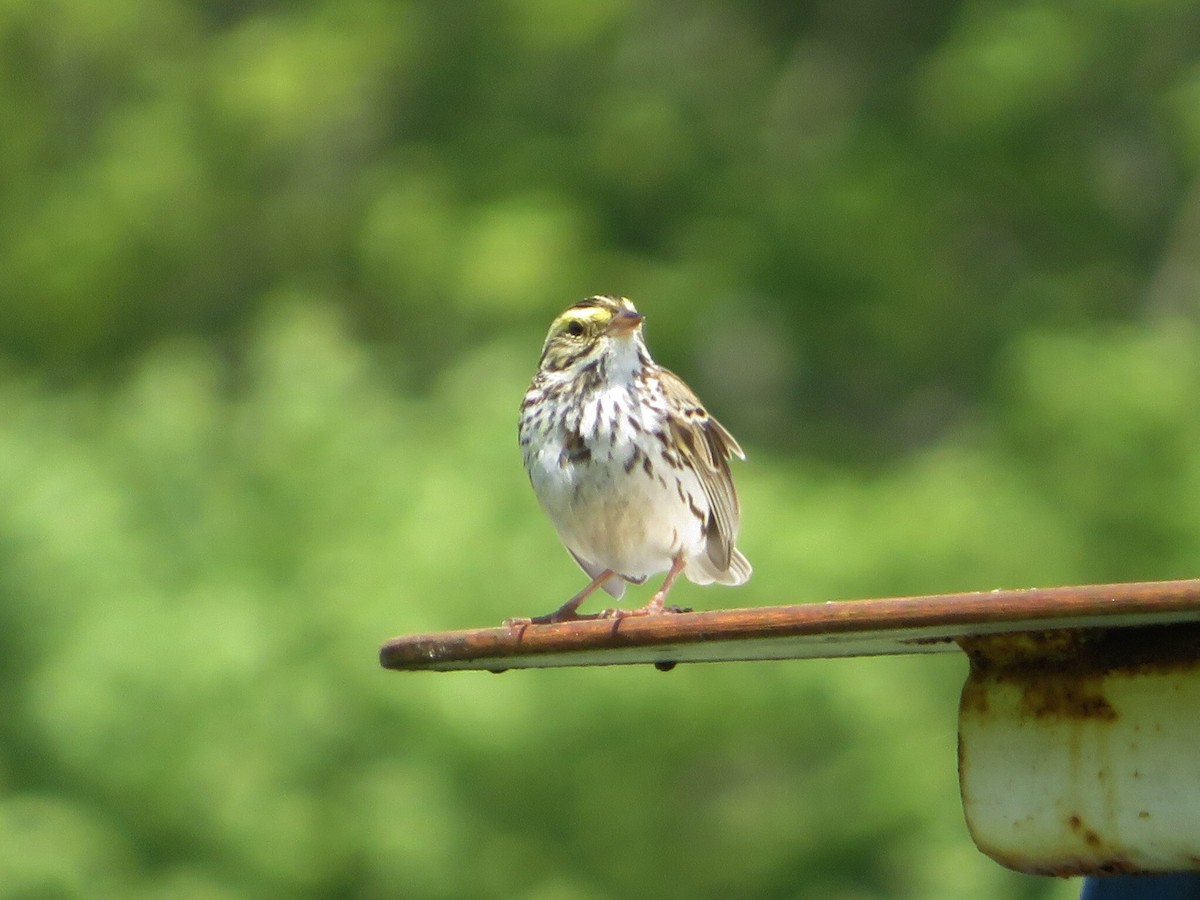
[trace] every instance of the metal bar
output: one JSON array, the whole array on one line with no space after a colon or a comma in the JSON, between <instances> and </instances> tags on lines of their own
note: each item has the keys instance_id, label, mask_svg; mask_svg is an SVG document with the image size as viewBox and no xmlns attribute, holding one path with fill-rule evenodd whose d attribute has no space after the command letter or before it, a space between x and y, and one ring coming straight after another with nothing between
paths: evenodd
<instances>
[{"instance_id":1,"label":"metal bar","mask_svg":"<svg viewBox=\"0 0 1200 900\"><path fill-rule=\"evenodd\" d=\"M968 828L978 848L1001 864L1020 871L1056 875L1200 869L1200 758L1195 751L1200 739L1200 579L835 602L516 627L502 627L399 637L382 646L382 665L407 671L652 663L666 669L678 662L828 657L964 650L971 661L960 704L958 741L960 785Z\"/></svg>"},{"instance_id":2,"label":"metal bar","mask_svg":"<svg viewBox=\"0 0 1200 900\"><path fill-rule=\"evenodd\" d=\"M1200 579L1188 580L1013 590L818 603L511 627L497 627L396 637L382 646L379 659L385 668L408 671L524 668L651 663L665 669L676 663L856 656L953 651L961 640L980 635L1139 626L1200 621Z\"/></svg>"}]
</instances>

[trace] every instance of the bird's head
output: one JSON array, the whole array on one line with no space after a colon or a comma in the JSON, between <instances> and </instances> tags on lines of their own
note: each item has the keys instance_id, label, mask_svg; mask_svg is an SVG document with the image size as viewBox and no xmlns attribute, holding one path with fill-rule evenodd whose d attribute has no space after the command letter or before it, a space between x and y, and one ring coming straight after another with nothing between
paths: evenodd
<instances>
[{"instance_id":1,"label":"bird's head","mask_svg":"<svg viewBox=\"0 0 1200 900\"><path fill-rule=\"evenodd\" d=\"M546 338L539 367L542 371L563 372L578 371L597 360L627 357L636 360L646 354L640 328L644 318L627 298L608 295L597 295L582 300L570 307L555 319Z\"/></svg>"}]
</instances>

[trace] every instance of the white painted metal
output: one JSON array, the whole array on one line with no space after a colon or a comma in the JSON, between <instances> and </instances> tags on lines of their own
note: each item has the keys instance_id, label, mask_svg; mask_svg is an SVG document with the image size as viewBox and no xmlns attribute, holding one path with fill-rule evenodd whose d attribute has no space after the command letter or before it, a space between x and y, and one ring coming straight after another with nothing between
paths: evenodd
<instances>
[{"instance_id":1,"label":"white painted metal","mask_svg":"<svg viewBox=\"0 0 1200 900\"><path fill-rule=\"evenodd\" d=\"M965 817L975 843L985 853L1010 868L1032 873L1064 875L1101 872L1176 871L1200 869L1200 663L1175 660L1169 664L1117 666L1110 671L1075 671L1053 659L1037 661L1026 670L974 671L965 685L960 713L960 780Z\"/></svg>"}]
</instances>

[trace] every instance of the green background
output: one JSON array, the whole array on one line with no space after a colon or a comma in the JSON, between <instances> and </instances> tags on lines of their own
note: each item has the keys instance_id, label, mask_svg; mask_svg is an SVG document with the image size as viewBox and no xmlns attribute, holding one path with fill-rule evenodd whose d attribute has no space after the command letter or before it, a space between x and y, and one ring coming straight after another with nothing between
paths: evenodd
<instances>
[{"instance_id":1,"label":"green background","mask_svg":"<svg viewBox=\"0 0 1200 900\"><path fill-rule=\"evenodd\" d=\"M1196 575L1200 500L1200 8L1188 1L715 3L549 0L467 3L14 0L0 6L0 897L822 898L1074 898L1079 883L1013 875L976 852L962 822L955 775L955 709L963 659L917 658L458 675L398 675L377 668L377 646L393 634L484 625L553 608L584 583L529 491L515 442L515 412L551 318L582 295L615 291L638 302L655 357L684 376L749 451L736 470L754 579L741 589L680 587L673 599L700 608Z\"/></svg>"}]
</instances>

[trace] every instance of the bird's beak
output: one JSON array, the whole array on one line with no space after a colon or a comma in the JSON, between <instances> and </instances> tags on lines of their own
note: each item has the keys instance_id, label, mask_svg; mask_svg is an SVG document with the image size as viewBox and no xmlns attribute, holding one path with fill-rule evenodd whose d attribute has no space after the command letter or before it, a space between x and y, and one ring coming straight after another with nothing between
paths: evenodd
<instances>
[{"instance_id":1,"label":"bird's beak","mask_svg":"<svg viewBox=\"0 0 1200 900\"><path fill-rule=\"evenodd\" d=\"M642 314L622 308L615 314L606 330L608 335L619 337L628 335L640 327L644 319Z\"/></svg>"}]
</instances>

